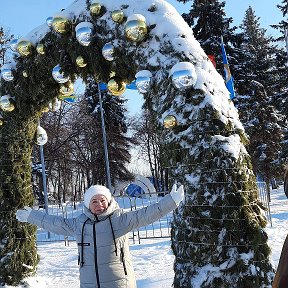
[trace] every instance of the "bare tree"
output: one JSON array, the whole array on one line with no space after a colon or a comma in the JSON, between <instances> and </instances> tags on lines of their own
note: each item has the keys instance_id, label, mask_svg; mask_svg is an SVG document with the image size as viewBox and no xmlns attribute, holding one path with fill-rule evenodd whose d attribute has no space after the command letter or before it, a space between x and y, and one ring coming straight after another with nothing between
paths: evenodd
<instances>
[{"instance_id":1,"label":"bare tree","mask_svg":"<svg viewBox=\"0 0 288 288\"><path fill-rule=\"evenodd\" d=\"M167 189L166 171L163 162L163 150L162 146L163 134L163 130L160 128L152 114L150 110L144 110L140 116L135 116L133 120L132 128L135 132L135 137L137 140L141 151L141 155L149 164L151 174L154 180L154 184L157 191L161 191Z\"/></svg>"},{"instance_id":2,"label":"bare tree","mask_svg":"<svg viewBox=\"0 0 288 288\"><path fill-rule=\"evenodd\" d=\"M13 39L14 35L11 35L8 30L4 30L6 29L0 26L0 67L5 63L8 55L7 54L8 50L9 52L9 42Z\"/></svg>"}]
</instances>

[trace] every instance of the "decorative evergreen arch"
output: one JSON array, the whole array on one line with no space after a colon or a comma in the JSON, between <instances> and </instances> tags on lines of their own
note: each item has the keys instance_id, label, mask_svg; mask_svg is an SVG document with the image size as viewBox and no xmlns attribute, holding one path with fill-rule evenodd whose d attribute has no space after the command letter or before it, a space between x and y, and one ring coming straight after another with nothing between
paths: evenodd
<instances>
[{"instance_id":1,"label":"decorative evergreen arch","mask_svg":"<svg viewBox=\"0 0 288 288\"><path fill-rule=\"evenodd\" d=\"M92 3L87 0L75 0L71 6L57 15L67 17L70 21L68 32L61 34L45 25L37 28L26 37L33 45L31 54L27 57L15 56L13 72L14 80L10 82L1 81L1 95L11 95L15 102L15 110L11 112L1 112L5 123L0 129L0 197L1 201L0 244L0 283L17 284L26 276L35 272L38 259L36 249L35 226L18 223L15 218L15 211L25 205L32 205L33 201L31 182L31 153L37 125L43 111L59 93L59 85L51 75L52 69L59 63L63 71L73 82L78 76L85 80L91 75L98 81L108 83L112 71L122 82L131 83L139 70L150 70L153 76L153 83L148 93L144 95L147 106L157 114L160 124L168 114L175 115L179 124L172 129L166 130L165 143L165 158L171 183L177 181L185 185L186 195L185 204L180 206L175 215L172 232L172 247L175 257L174 287L196 287L193 281L197 281L201 269L207 274L200 287L266 287L271 284L272 268L268 258L270 250L267 244L267 237L263 229L266 223L261 206L257 199L257 187L251 167L250 159L244 147L247 140L235 109L229 98L223 79L216 71L194 37L191 30L173 7L161 0L136 0L129 2L122 0L102 0L100 15L91 14L89 10ZM116 10L123 10L125 17L141 13L146 19L148 31L147 37L141 42L128 41L125 35L125 18L123 23L116 23L111 18L111 13ZM189 62L194 65L197 81L194 87L184 90L178 90L173 86L169 72L173 66L180 62ZM83 46L76 40L75 27L82 22L92 22L94 29L94 34L89 46ZM106 61L101 54L102 48L109 41L115 46L115 61ZM80 54L89 65L81 68L74 63ZM45 54L38 54L35 48L39 44L44 44ZM27 73L29 77L23 77L23 70ZM219 272L214 274L215 269Z\"/></svg>"}]
</instances>

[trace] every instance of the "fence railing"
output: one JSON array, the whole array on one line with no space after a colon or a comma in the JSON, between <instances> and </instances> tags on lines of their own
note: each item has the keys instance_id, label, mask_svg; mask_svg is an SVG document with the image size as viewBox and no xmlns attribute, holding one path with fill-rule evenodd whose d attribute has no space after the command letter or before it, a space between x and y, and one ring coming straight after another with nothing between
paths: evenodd
<instances>
[{"instance_id":1,"label":"fence railing","mask_svg":"<svg viewBox=\"0 0 288 288\"><path fill-rule=\"evenodd\" d=\"M270 223L270 224L272 228L272 220L270 206L270 198L268 194L267 188L267 184L264 182L257 182L258 190L258 196L260 201L263 205L265 208L265 214L267 219Z\"/></svg>"},{"instance_id":2,"label":"fence railing","mask_svg":"<svg viewBox=\"0 0 288 288\"><path fill-rule=\"evenodd\" d=\"M170 224L172 220L173 214L172 212L149 225L140 228L131 232L130 237L134 243L140 243L141 239L156 238L161 238L170 237ZM151 193L148 195L144 195L141 197L131 197L127 195L119 196L114 196L119 206L126 211L130 211L138 209L143 208L157 202L162 198L165 193L161 192L160 196L156 193ZM70 218L79 216L84 210L84 202L74 204L70 202L66 203L56 204L49 205L48 211L49 215L53 215L60 216L66 218ZM37 241L42 242L65 241L65 243L69 243L69 241L74 241L76 237L68 237L51 233L49 233L45 230L41 228L38 228L37 233Z\"/></svg>"},{"instance_id":3,"label":"fence railing","mask_svg":"<svg viewBox=\"0 0 288 288\"><path fill-rule=\"evenodd\" d=\"M140 245L141 239L156 238L170 238L171 223L173 216L173 211L157 221L147 226L142 227L137 230L132 231L130 234L130 238L134 243L138 242ZM131 211L145 207L159 201L163 194L160 196L156 193L150 193L152 194L142 196L142 198L138 197L131 197L127 195L115 196L115 198L121 208L127 211ZM84 207L83 202L74 204L69 202L67 203L49 205L48 214L60 216L67 218L76 217L82 213L83 213ZM75 237L67 237L48 232L38 227L37 234L37 241L42 242L65 241L65 244L69 244L69 241L75 241ZM263 182L257 182L258 188L258 196L263 205L266 209L265 211L267 219L272 225L269 201L267 193L266 184Z\"/></svg>"}]
</instances>

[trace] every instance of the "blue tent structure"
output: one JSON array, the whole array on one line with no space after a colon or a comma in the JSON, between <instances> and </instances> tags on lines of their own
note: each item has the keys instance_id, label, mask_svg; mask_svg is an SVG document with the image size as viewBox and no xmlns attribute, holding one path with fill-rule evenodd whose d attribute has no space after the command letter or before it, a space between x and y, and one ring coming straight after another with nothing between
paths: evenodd
<instances>
[{"instance_id":1,"label":"blue tent structure","mask_svg":"<svg viewBox=\"0 0 288 288\"><path fill-rule=\"evenodd\" d=\"M135 180L126 187L125 192L127 194L132 197L141 197L146 194L146 195L157 194L157 192L155 188L155 179L152 177L145 177L141 175L135 175ZM160 191L163 191L163 187L162 183L158 183L157 187L159 187ZM158 191L158 196L162 195L163 196L165 195L164 194Z\"/></svg>"},{"instance_id":2,"label":"blue tent structure","mask_svg":"<svg viewBox=\"0 0 288 288\"><path fill-rule=\"evenodd\" d=\"M157 193L153 184L152 177L145 177L141 175L136 175L135 178L135 180L127 186L125 190L126 194L127 194L132 197L137 197L142 196L146 194Z\"/></svg>"},{"instance_id":3,"label":"blue tent structure","mask_svg":"<svg viewBox=\"0 0 288 288\"><path fill-rule=\"evenodd\" d=\"M125 190L125 191L128 195L132 197L136 197L142 195L146 194L145 193L143 189L139 186L136 184L130 183L132 184L129 184Z\"/></svg>"}]
</instances>

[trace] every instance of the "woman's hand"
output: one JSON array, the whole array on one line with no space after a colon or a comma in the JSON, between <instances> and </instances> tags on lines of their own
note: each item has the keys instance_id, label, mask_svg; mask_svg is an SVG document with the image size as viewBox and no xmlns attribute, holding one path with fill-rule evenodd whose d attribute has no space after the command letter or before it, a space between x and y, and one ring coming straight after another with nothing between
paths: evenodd
<instances>
[{"instance_id":1,"label":"woman's hand","mask_svg":"<svg viewBox=\"0 0 288 288\"><path fill-rule=\"evenodd\" d=\"M180 205L179 204L184 198L184 188L182 184L177 190L177 186L178 185L174 184L170 193L170 194L172 198L176 204L176 205Z\"/></svg>"},{"instance_id":2,"label":"woman's hand","mask_svg":"<svg viewBox=\"0 0 288 288\"><path fill-rule=\"evenodd\" d=\"M26 206L22 209L20 209L16 211L16 219L21 222L27 222L27 220L32 210L30 207Z\"/></svg>"}]
</instances>

